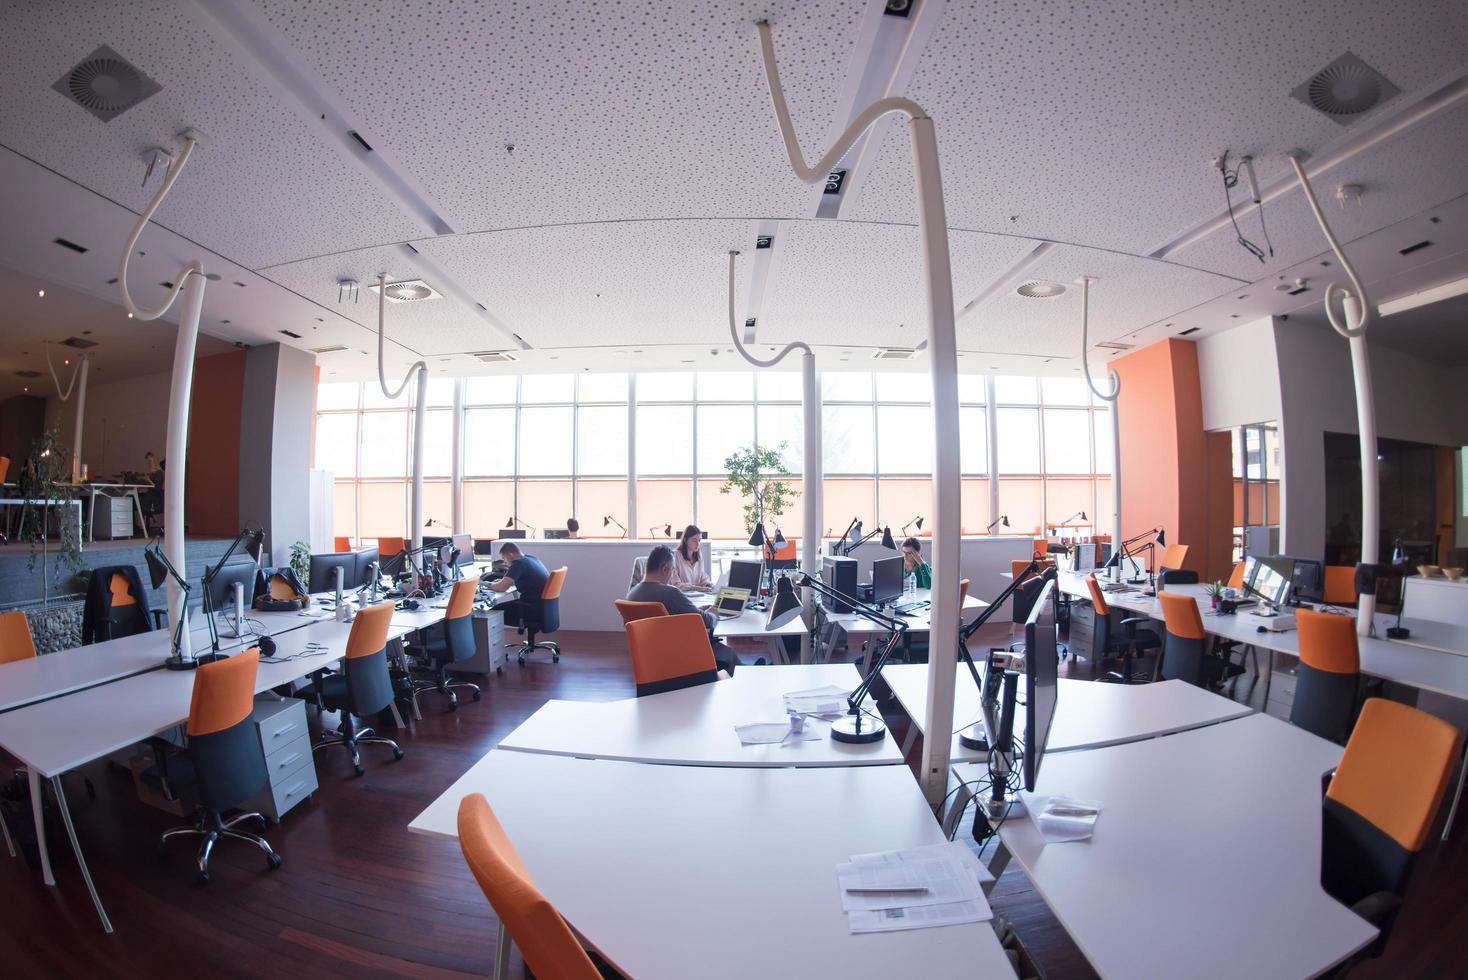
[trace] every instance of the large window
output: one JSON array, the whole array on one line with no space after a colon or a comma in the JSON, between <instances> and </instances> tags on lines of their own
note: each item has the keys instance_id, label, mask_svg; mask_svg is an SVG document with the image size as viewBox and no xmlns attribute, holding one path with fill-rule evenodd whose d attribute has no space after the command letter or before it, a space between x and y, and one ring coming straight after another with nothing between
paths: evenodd
<instances>
[{"instance_id":1,"label":"large window","mask_svg":"<svg viewBox=\"0 0 1468 980\"><path fill-rule=\"evenodd\" d=\"M429 386L425 441L425 517L449 523L454 454L462 452L464 528L478 536L492 536L513 518L534 529L558 527L575 515L585 536L619 536L628 519L629 423L635 425L636 523L630 535L664 537L691 521L715 538L738 539L749 534L740 498L721 492L727 456L754 443L781 452L783 477L795 493L782 515L765 520L791 537L802 535L803 431L800 376L790 372L723 371L638 374L600 373L479 377L463 381L462 446L454 446L454 381L433 378ZM1109 533L1110 424L1105 403L1095 403L1080 379L963 375L959 380L958 430L964 534L980 534L1000 515L1009 517L1008 533L1040 533L1053 524L1068 524L1071 534ZM822 377L823 527L815 530L839 534L853 517L918 535L917 517L931 530L932 390L925 373L826 372ZM408 521L413 389L396 401L386 400L377 384L323 384L319 387L315 465L335 472L336 534L358 539L404 535Z\"/></svg>"}]
</instances>

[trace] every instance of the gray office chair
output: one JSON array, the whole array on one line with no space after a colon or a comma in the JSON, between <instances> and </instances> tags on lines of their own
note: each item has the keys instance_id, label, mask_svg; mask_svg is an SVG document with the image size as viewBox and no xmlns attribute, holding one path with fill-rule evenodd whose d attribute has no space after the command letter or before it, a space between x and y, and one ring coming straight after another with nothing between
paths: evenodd
<instances>
[{"instance_id":1,"label":"gray office chair","mask_svg":"<svg viewBox=\"0 0 1468 980\"><path fill-rule=\"evenodd\" d=\"M473 605L478 583L472 578L456 582L448 600L442 640L429 640L424 649L424 655L433 673L432 682L418 682L414 687L414 695L436 690L447 698L449 711L457 710L458 700L454 688L470 689L475 702L482 697L479 685L463 680L449 680L448 665L473 658L477 651L472 625Z\"/></svg>"},{"instance_id":2,"label":"gray office chair","mask_svg":"<svg viewBox=\"0 0 1468 980\"><path fill-rule=\"evenodd\" d=\"M323 731L313 751L336 744L344 745L350 754L355 772L359 776L364 774L359 752L360 744L382 744L391 747L395 760L402 760L404 752L394 740L375 734L371 727L358 727L355 719L369 717L389 708L394 703L394 692L387 665L386 639L394 604L390 601L360 610L354 619L343 661L344 672L337 674L317 673L312 676L313 685L308 694L320 710L339 712L341 720L337 731Z\"/></svg>"}]
</instances>

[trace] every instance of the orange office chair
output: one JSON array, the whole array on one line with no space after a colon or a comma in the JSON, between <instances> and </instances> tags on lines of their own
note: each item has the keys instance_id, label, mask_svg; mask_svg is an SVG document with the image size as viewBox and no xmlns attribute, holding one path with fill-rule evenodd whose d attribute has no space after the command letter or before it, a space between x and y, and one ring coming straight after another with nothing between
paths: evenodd
<instances>
[{"instance_id":1,"label":"orange office chair","mask_svg":"<svg viewBox=\"0 0 1468 980\"><path fill-rule=\"evenodd\" d=\"M559 604L568 569L565 565L551 571L542 590L539 611L532 608L522 613L522 627L526 635L526 641L518 647L517 662L523 666L526 656L536 649L543 649L551 652L553 662L559 662L560 652L558 644L553 641L537 639L538 635L555 633L560 627Z\"/></svg>"},{"instance_id":2,"label":"orange office chair","mask_svg":"<svg viewBox=\"0 0 1468 980\"><path fill-rule=\"evenodd\" d=\"M350 536L334 536L334 552L341 553L351 551Z\"/></svg>"},{"instance_id":3,"label":"orange office chair","mask_svg":"<svg viewBox=\"0 0 1468 980\"><path fill-rule=\"evenodd\" d=\"M1296 613L1299 645L1299 666L1289 722L1336 743L1344 742L1351 729L1356 710L1360 684L1359 659L1355 617L1319 612L1301 607Z\"/></svg>"},{"instance_id":4,"label":"orange office chair","mask_svg":"<svg viewBox=\"0 0 1468 980\"><path fill-rule=\"evenodd\" d=\"M26 615L22 610L0 613L0 664L4 664L35 657L37 653Z\"/></svg>"},{"instance_id":5,"label":"orange office chair","mask_svg":"<svg viewBox=\"0 0 1468 980\"><path fill-rule=\"evenodd\" d=\"M1094 572L1087 576L1087 584L1094 611L1092 650L1093 666L1107 659L1120 659L1120 670L1108 672L1104 680L1119 683L1131 683L1136 679L1146 680L1146 675L1136 676L1133 671L1133 659L1161 646L1159 639L1152 630L1138 630L1138 625L1148 622L1148 617L1140 616L1123 619L1116 625L1121 627L1121 635L1114 635L1110 608Z\"/></svg>"},{"instance_id":6,"label":"orange office chair","mask_svg":"<svg viewBox=\"0 0 1468 980\"><path fill-rule=\"evenodd\" d=\"M1197 603L1192 596L1173 592L1159 592L1157 596L1162 608L1165 632L1163 647L1158 673L1162 679L1179 679L1200 687L1207 686L1207 672L1211 644L1203 625Z\"/></svg>"},{"instance_id":7,"label":"orange office chair","mask_svg":"<svg viewBox=\"0 0 1468 980\"><path fill-rule=\"evenodd\" d=\"M454 582L446 607L442 637L428 637L421 648L421 662L431 673L431 680L414 683L414 695L434 690L446 697L449 711L456 711L459 699L453 688L461 688L471 691L473 700L479 701L483 695L478 685L464 679L450 679L448 671L451 666L473 658L479 652L473 630L473 608L479 580L473 576Z\"/></svg>"},{"instance_id":8,"label":"orange office chair","mask_svg":"<svg viewBox=\"0 0 1468 980\"><path fill-rule=\"evenodd\" d=\"M1326 892L1380 929L1379 939L1359 955L1375 957L1385 948L1415 860L1425 844L1429 830L1444 796L1459 753L1460 735L1452 725L1418 709L1383 699L1367 699L1324 797L1321 884Z\"/></svg>"},{"instance_id":9,"label":"orange office chair","mask_svg":"<svg viewBox=\"0 0 1468 980\"><path fill-rule=\"evenodd\" d=\"M667 608L660 602L619 599L614 600L614 604L625 625L631 622L645 618L667 616Z\"/></svg>"},{"instance_id":10,"label":"orange office chair","mask_svg":"<svg viewBox=\"0 0 1468 980\"><path fill-rule=\"evenodd\" d=\"M1234 565L1231 575L1226 583L1226 587L1237 590L1243 590L1245 582L1245 562L1239 562Z\"/></svg>"},{"instance_id":11,"label":"orange office chair","mask_svg":"<svg viewBox=\"0 0 1468 980\"><path fill-rule=\"evenodd\" d=\"M377 537L380 560L385 561L402 553L406 548L406 539L402 537ZM338 547L338 551L347 551L351 549Z\"/></svg>"},{"instance_id":12,"label":"orange office chair","mask_svg":"<svg viewBox=\"0 0 1468 980\"><path fill-rule=\"evenodd\" d=\"M638 697L696 686L718 680L718 669L706 625L701 615L690 613L681 615L648 617L629 622L625 625Z\"/></svg>"},{"instance_id":13,"label":"orange office chair","mask_svg":"<svg viewBox=\"0 0 1468 980\"><path fill-rule=\"evenodd\" d=\"M602 975L555 908L536 887L483 794L474 793L461 799L458 814L458 837L465 860L501 923L500 943L511 937L520 949L529 970L537 976L570 980L601 980ZM503 947L497 956L501 964L508 960Z\"/></svg>"},{"instance_id":14,"label":"orange office chair","mask_svg":"<svg viewBox=\"0 0 1468 980\"><path fill-rule=\"evenodd\" d=\"M960 580L960 615L961 617L962 606L968 595L970 587L970 581L967 577Z\"/></svg>"},{"instance_id":15,"label":"orange office chair","mask_svg":"<svg viewBox=\"0 0 1468 980\"><path fill-rule=\"evenodd\" d=\"M1359 602L1355 582L1355 568L1351 566L1341 566L1329 565L1324 568L1323 602L1331 605L1354 606Z\"/></svg>"},{"instance_id":16,"label":"orange office chair","mask_svg":"<svg viewBox=\"0 0 1468 980\"><path fill-rule=\"evenodd\" d=\"M1189 546L1184 544L1172 544L1166 546L1158 566L1158 570L1175 570L1182 569L1189 551Z\"/></svg>"}]
</instances>

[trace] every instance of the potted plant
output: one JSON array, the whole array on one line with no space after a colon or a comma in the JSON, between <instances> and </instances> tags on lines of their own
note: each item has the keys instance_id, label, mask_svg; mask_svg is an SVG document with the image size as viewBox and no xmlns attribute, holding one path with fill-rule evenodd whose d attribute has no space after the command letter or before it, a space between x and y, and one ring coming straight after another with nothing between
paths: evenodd
<instances>
[{"instance_id":1,"label":"potted plant","mask_svg":"<svg viewBox=\"0 0 1468 980\"><path fill-rule=\"evenodd\" d=\"M1204 587L1206 594L1210 597L1212 610L1217 610L1224 595L1225 587L1223 581L1216 581Z\"/></svg>"},{"instance_id":2,"label":"potted plant","mask_svg":"<svg viewBox=\"0 0 1468 980\"><path fill-rule=\"evenodd\" d=\"M311 553L309 543L299 540L290 545L289 566L291 570L297 577L301 583L305 583L309 580L310 558Z\"/></svg>"},{"instance_id":3,"label":"potted plant","mask_svg":"<svg viewBox=\"0 0 1468 980\"><path fill-rule=\"evenodd\" d=\"M744 498L744 514L746 527L751 530L768 517L780 517L784 512L785 506L797 495L797 491L789 484L775 477L787 472L782 452L788 444L782 442L775 450L755 444L737 450L725 458L726 479L719 489L722 494L737 492Z\"/></svg>"}]
</instances>

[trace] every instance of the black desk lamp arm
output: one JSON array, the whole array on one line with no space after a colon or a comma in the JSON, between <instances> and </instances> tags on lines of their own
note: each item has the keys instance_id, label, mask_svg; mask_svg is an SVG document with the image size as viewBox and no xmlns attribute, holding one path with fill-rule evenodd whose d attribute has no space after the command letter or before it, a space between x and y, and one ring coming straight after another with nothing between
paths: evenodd
<instances>
[{"instance_id":1,"label":"black desk lamp arm","mask_svg":"<svg viewBox=\"0 0 1468 980\"><path fill-rule=\"evenodd\" d=\"M845 595L817 578L804 574L798 584L799 588L809 588L829 599L849 605L857 615L889 631L889 638L878 658L861 684L848 698L849 713L856 714L860 712L860 705L867 695L872 684L908 629L908 625L904 620L889 616L853 597Z\"/></svg>"}]
</instances>

